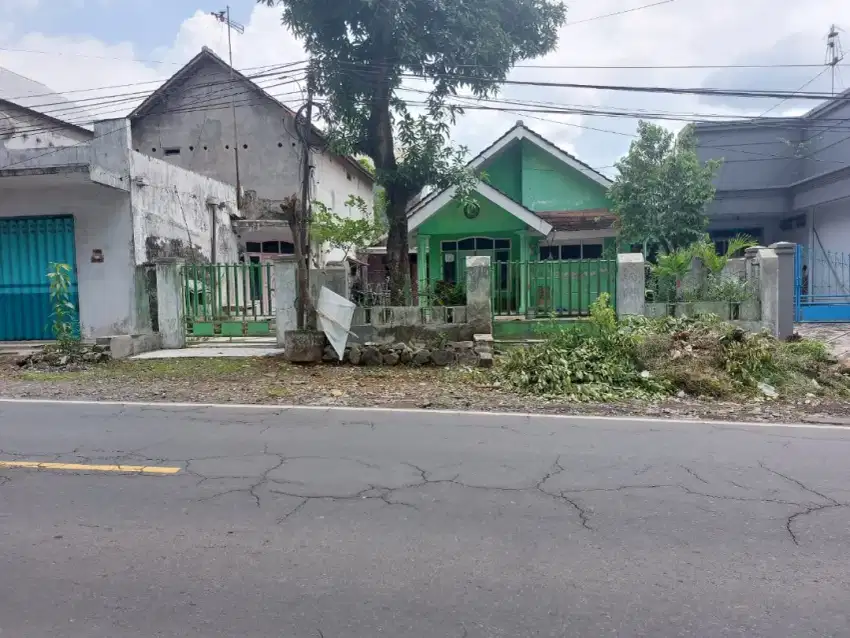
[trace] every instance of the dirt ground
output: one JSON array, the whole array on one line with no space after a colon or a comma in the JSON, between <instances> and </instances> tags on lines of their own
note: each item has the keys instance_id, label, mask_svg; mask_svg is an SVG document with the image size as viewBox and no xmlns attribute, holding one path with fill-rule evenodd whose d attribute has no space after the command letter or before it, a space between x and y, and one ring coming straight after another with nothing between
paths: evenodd
<instances>
[{"instance_id":1,"label":"dirt ground","mask_svg":"<svg viewBox=\"0 0 850 638\"><path fill-rule=\"evenodd\" d=\"M688 419L705 419L735 421L800 422L850 425L850 403L811 398L794 402L786 401L750 400L744 403L671 399L659 403L626 402L597 404L572 403L520 395L504 389L487 374L464 369L408 368L365 368L346 366L296 367L274 358L249 359L183 359L111 362L71 371L21 369L12 361L0 362L0 398L80 399L136 402L141 401L348 406L467 410L621 416L628 415Z\"/></svg>"}]
</instances>

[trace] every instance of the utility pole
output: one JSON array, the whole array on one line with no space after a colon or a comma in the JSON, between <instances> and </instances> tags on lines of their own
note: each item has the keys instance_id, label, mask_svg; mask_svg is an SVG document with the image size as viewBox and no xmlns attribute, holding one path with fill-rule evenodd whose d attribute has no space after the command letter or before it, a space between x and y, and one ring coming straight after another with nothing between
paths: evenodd
<instances>
[{"instance_id":1,"label":"utility pole","mask_svg":"<svg viewBox=\"0 0 850 638\"><path fill-rule=\"evenodd\" d=\"M232 45L232 31L235 31L241 35L245 33L245 26L231 19L230 14L230 8L228 4L225 10L211 13L217 20L227 26L230 73L231 89L235 88L235 71L233 66ZM241 209L242 202L241 200L242 194L239 163L238 137L236 113L235 98L235 91L231 92L231 106L233 122L235 171L237 199L237 208Z\"/></svg>"},{"instance_id":2,"label":"utility pole","mask_svg":"<svg viewBox=\"0 0 850 638\"><path fill-rule=\"evenodd\" d=\"M841 44L839 30L834 23L830 28L827 38L827 46L825 60L825 64L831 67L831 94L835 96L835 82L837 66L844 58L844 52Z\"/></svg>"},{"instance_id":3,"label":"utility pole","mask_svg":"<svg viewBox=\"0 0 850 638\"><path fill-rule=\"evenodd\" d=\"M312 59L308 65L307 82L307 100L296 115L295 128L301 143L301 193L299 205L294 213L294 222L291 226L295 255L297 262L298 293L296 303L298 329L315 329L315 314L310 296L309 283L310 244L309 231L311 216L310 189L311 167L311 148L310 141L312 129L313 104L315 88L315 78Z\"/></svg>"}]
</instances>

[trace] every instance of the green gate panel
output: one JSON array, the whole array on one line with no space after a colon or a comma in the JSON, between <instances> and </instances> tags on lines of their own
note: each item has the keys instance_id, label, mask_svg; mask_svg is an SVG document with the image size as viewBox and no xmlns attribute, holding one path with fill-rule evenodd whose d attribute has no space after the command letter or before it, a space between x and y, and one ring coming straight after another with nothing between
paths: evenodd
<instances>
[{"instance_id":1,"label":"green gate panel","mask_svg":"<svg viewBox=\"0 0 850 638\"><path fill-rule=\"evenodd\" d=\"M65 263L71 266L73 303L78 307L74 231L74 219L69 216L10 218L0 219L0 341L52 340L48 271L51 263Z\"/></svg>"}]
</instances>

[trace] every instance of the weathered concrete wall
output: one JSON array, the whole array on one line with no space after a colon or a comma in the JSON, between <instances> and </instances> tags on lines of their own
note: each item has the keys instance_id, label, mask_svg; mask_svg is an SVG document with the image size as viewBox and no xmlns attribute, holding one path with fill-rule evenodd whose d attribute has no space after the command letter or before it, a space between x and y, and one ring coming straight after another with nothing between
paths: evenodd
<instances>
[{"instance_id":1,"label":"weathered concrete wall","mask_svg":"<svg viewBox=\"0 0 850 638\"><path fill-rule=\"evenodd\" d=\"M71 126L63 127L53 120L40 117L24 109L19 108L7 102L1 102L0 107L0 148L10 151L46 149L69 146L86 141L92 137L91 133L84 132Z\"/></svg>"},{"instance_id":2,"label":"weathered concrete wall","mask_svg":"<svg viewBox=\"0 0 850 638\"><path fill-rule=\"evenodd\" d=\"M180 257L210 261L214 255L218 263L235 263L238 259L238 241L231 224L230 212L236 210L236 195L233 187L132 151L131 155L134 255L137 264L149 263L161 257Z\"/></svg>"},{"instance_id":3,"label":"weathered concrete wall","mask_svg":"<svg viewBox=\"0 0 850 638\"><path fill-rule=\"evenodd\" d=\"M136 268L162 257L188 257L208 262L214 255L218 262L236 262L238 258L237 238L231 227L230 212L235 211L236 195L233 187L130 150L129 123L123 119L97 122L93 139L87 143L45 154L44 150L0 151L0 162L27 159L8 170L0 172L0 216L74 215L82 335L87 338L147 332L151 329L148 279ZM104 258L102 263L92 257L95 251Z\"/></svg>"},{"instance_id":4,"label":"weathered concrete wall","mask_svg":"<svg viewBox=\"0 0 850 638\"><path fill-rule=\"evenodd\" d=\"M132 123L132 147L138 152L231 185L236 185L236 166L234 150L234 120L231 108L231 96L235 99L238 142L240 184L243 191L255 191L258 198L276 203L301 194L301 145L295 133L293 114L260 93L248 83L241 81L232 82L228 70L213 62L207 62L180 85L171 88L168 96L149 113ZM311 162L313 168L310 198L322 202L340 216L358 212L344 205L350 195L358 195L368 203L370 215L373 199L372 181L343 158L329 153L312 153ZM322 250L318 258L319 266L342 258L342 251ZM245 209L247 218L262 218L262 211ZM200 103L210 108L197 108Z\"/></svg>"},{"instance_id":5,"label":"weathered concrete wall","mask_svg":"<svg viewBox=\"0 0 850 638\"><path fill-rule=\"evenodd\" d=\"M134 284L135 273L132 242L132 227L129 196L126 192L91 184L83 173L77 179L86 181L70 182L67 177L48 177L6 178L0 182L0 217L56 215L73 215L75 222L77 276L79 284L81 334L86 338L118 334L142 332L144 327ZM103 263L92 263L92 257L94 250L102 251Z\"/></svg>"},{"instance_id":6,"label":"weathered concrete wall","mask_svg":"<svg viewBox=\"0 0 850 638\"><path fill-rule=\"evenodd\" d=\"M245 82L232 83L229 72L218 64L207 62L181 86L173 88L168 97L157 106L153 112L133 123L132 132L133 148L142 153L229 184L236 184L234 153L234 132L231 98L235 99L237 126L239 137L239 161L241 185L244 190L256 190L260 197L271 199L283 199L300 192L299 172L300 146L295 136L292 115L286 116L279 106L263 97ZM197 108L200 103L210 108Z\"/></svg>"}]
</instances>

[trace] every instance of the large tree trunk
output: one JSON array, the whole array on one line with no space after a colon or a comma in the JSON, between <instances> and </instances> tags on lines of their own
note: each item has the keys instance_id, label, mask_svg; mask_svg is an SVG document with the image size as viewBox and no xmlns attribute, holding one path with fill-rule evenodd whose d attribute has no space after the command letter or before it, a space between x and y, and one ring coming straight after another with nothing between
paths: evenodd
<instances>
[{"instance_id":1,"label":"large tree trunk","mask_svg":"<svg viewBox=\"0 0 850 638\"><path fill-rule=\"evenodd\" d=\"M409 304L407 293L410 289L410 274L407 214L406 216L407 198L401 193L395 191L388 194L387 214L389 227L387 246L387 253L391 304L396 306Z\"/></svg>"},{"instance_id":2,"label":"large tree trunk","mask_svg":"<svg viewBox=\"0 0 850 638\"><path fill-rule=\"evenodd\" d=\"M387 194L387 208L388 230L387 251L389 274L390 300L393 305L406 305L409 286L409 266L408 229L406 211L408 201L411 195L406 185L391 182L383 184ZM391 179L397 175L398 163L395 154L390 102L392 89L388 70L390 65L386 60L378 60L375 66L376 81L369 122L370 153L379 175L388 175ZM387 28L376 39L391 37L391 28Z\"/></svg>"}]
</instances>

